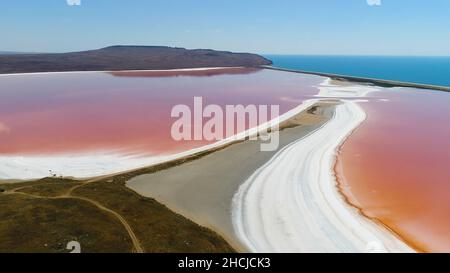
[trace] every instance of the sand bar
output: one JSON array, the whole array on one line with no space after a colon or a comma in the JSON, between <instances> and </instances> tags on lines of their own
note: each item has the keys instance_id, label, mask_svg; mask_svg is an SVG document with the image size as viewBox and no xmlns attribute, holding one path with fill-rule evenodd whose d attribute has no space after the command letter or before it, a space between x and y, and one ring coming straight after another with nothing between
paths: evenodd
<instances>
[{"instance_id":1,"label":"sand bar","mask_svg":"<svg viewBox=\"0 0 450 273\"><path fill-rule=\"evenodd\" d=\"M153 174L142 175L128 181L127 186L145 196L151 197L166 205L171 209L185 216L202 225L212 228L224 237L237 249L243 251L250 250L239 241L235 235L231 215L231 205L233 197L243 182L249 177L261 166L268 162L277 152L260 152L260 141L247 141L235 144L197 160ZM304 112L282 125L289 127L300 124L302 125L282 130L280 134L280 149L292 142L303 137L318 128L332 116L335 103L321 103L315 114Z\"/></svg>"},{"instance_id":2,"label":"sand bar","mask_svg":"<svg viewBox=\"0 0 450 273\"><path fill-rule=\"evenodd\" d=\"M268 162L254 173L240 188L233 201L233 221L237 235L252 252L302 252L306 253L379 252L413 252L408 246L385 229L358 214L357 210L349 207L338 193L333 168L336 156L335 151L350 133L364 121L366 116L363 110L355 102L346 102L336 107L335 113L331 119L319 129L283 148Z\"/></svg>"},{"instance_id":3,"label":"sand bar","mask_svg":"<svg viewBox=\"0 0 450 273\"><path fill-rule=\"evenodd\" d=\"M366 114L356 103L363 100L369 93L378 91L376 87L368 85L348 85L327 79L319 87L320 91L315 102L325 99L340 99L341 104L331 108L321 107L324 120L309 127L301 126L282 131L282 145L276 153L261 153L256 142L245 142L237 144L199 160L158 173L140 176L129 181L128 186L143 195L155 198L169 207L203 225L213 228L240 250L256 252L414 252L411 248L384 227L373 222L361 215L358 210L346 203L343 196L339 193L333 170L337 150L349 134L365 120Z\"/></svg>"}]
</instances>

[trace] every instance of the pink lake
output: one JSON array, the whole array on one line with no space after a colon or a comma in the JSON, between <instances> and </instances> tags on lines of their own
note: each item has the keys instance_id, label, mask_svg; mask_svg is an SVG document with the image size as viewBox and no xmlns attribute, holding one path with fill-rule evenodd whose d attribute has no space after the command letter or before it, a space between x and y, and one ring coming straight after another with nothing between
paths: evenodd
<instances>
[{"instance_id":1,"label":"pink lake","mask_svg":"<svg viewBox=\"0 0 450 273\"><path fill-rule=\"evenodd\" d=\"M382 223L419 251L432 252L450 252L450 98L450 93L437 91L406 88L394 88L372 93L368 103L360 103L368 116L367 120L350 136L341 149L337 169L338 177L350 202L360 208L365 215Z\"/></svg>"},{"instance_id":2,"label":"pink lake","mask_svg":"<svg viewBox=\"0 0 450 273\"><path fill-rule=\"evenodd\" d=\"M128 154L167 155L206 145L207 141L184 141L180 142L173 140L170 133L171 125L176 119L171 118L171 108L179 103L193 106L194 97L202 96L204 104L215 104L223 106L230 104L279 105L281 113L288 111L318 92L316 86L322 81L322 77L308 76L271 70L244 68L229 68L220 70L188 71L121 72L107 73L60 73L4 76L0 76L0 155L30 155L75 154L97 151L117 151Z\"/></svg>"}]
</instances>

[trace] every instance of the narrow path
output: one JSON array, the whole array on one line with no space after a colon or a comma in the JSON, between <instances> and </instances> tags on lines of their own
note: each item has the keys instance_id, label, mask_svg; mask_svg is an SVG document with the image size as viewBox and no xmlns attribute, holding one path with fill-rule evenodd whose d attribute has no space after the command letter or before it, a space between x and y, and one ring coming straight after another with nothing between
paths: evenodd
<instances>
[{"instance_id":1,"label":"narrow path","mask_svg":"<svg viewBox=\"0 0 450 273\"><path fill-rule=\"evenodd\" d=\"M76 189L91 183L98 181L98 179L93 179L86 182L80 185L77 185L71 188L63 195L53 197L49 197L31 194L17 191L28 187L22 187L8 191L4 194L17 194L39 199L72 199L81 200L89 203L95 206L99 209L116 217L124 227L128 234L133 244L134 252L139 253L144 253L144 249L129 223L125 219L125 218L118 213L104 206L98 202L94 200L84 197L73 195L73 191Z\"/></svg>"},{"instance_id":2,"label":"narrow path","mask_svg":"<svg viewBox=\"0 0 450 273\"><path fill-rule=\"evenodd\" d=\"M83 200L92 204L96 206L101 210L108 212L113 215L120 221L127 231L133 244L135 252L138 253L144 253L144 250L140 242L131 227L125 219L118 213L112 210L105 207L99 203L93 200L87 198L76 196L71 196L67 197L60 197L63 198L70 198L74 199Z\"/></svg>"}]
</instances>

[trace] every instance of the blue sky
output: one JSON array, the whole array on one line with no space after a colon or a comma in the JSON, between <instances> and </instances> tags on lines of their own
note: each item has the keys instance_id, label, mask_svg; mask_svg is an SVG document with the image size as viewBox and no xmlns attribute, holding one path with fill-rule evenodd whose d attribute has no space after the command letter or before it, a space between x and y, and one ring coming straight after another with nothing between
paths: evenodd
<instances>
[{"instance_id":1,"label":"blue sky","mask_svg":"<svg viewBox=\"0 0 450 273\"><path fill-rule=\"evenodd\" d=\"M72 51L97 48L118 44L161 45L177 46L189 48L202 48L271 54L384 55L443 55L450 56L450 0L382 0L381 6L369 6L366 0L81 0L81 6L69 6L65 0L2 0L0 6L0 32L1 36L0 51L24 51L57 52Z\"/></svg>"}]
</instances>

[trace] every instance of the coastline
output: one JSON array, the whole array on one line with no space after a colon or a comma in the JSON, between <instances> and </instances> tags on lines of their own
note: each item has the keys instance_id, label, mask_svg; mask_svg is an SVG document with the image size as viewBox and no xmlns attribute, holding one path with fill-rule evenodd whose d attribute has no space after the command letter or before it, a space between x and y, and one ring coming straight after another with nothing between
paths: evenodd
<instances>
[{"instance_id":1,"label":"coastline","mask_svg":"<svg viewBox=\"0 0 450 273\"><path fill-rule=\"evenodd\" d=\"M406 82L380 79L359 77L344 75L337 74L308 71L289 69L279 67L269 66L260 66L266 69L296 73L304 74L321 76L329 78L343 81L347 81L351 83L360 84L372 84L376 86L383 87L405 87L421 89L449 92L450 92L450 87L434 85L423 84Z\"/></svg>"},{"instance_id":2,"label":"coastline","mask_svg":"<svg viewBox=\"0 0 450 273\"><path fill-rule=\"evenodd\" d=\"M336 159L336 149L365 119L365 112L353 102L346 102L337 106L336 113L331 120L309 135L289 145L275 155L270 161L255 172L240 188L233 201L233 218L236 232L241 240L254 252L414 252L409 247L382 227L361 215L346 203L338 191L332 170Z\"/></svg>"}]
</instances>

